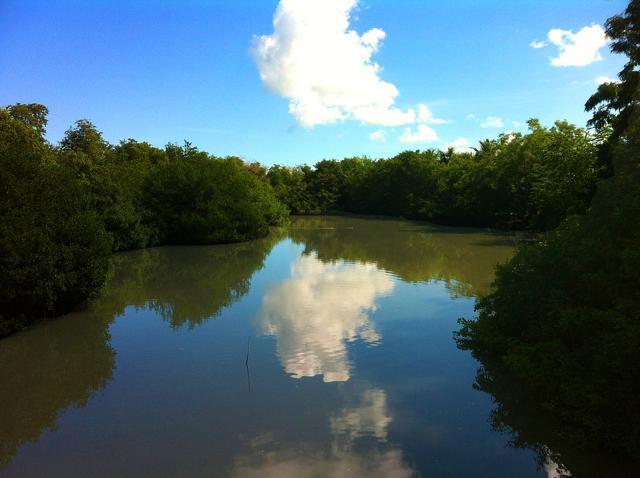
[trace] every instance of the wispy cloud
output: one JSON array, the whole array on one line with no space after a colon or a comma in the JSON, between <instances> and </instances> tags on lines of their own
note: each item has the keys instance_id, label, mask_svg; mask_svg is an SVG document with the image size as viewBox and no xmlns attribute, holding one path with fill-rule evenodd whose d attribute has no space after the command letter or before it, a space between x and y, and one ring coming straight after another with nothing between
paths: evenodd
<instances>
[{"instance_id":1,"label":"wispy cloud","mask_svg":"<svg viewBox=\"0 0 640 478\"><path fill-rule=\"evenodd\" d=\"M501 117L493 116L489 116L479 125L483 128L501 128L504 126L504 122Z\"/></svg>"},{"instance_id":2,"label":"wispy cloud","mask_svg":"<svg viewBox=\"0 0 640 478\"><path fill-rule=\"evenodd\" d=\"M418 104L418 113L417 120L419 123L435 125L438 124L446 124L451 121L438 118L436 118L428 107L424 104Z\"/></svg>"},{"instance_id":3,"label":"wispy cloud","mask_svg":"<svg viewBox=\"0 0 640 478\"><path fill-rule=\"evenodd\" d=\"M415 130L415 131L410 128L406 128L403 134L400 136L399 141L402 143L426 143L436 141L438 140L438 135L434 129L424 124L419 124Z\"/></svg>"},{"instance_id":4,"label":"wispy cloud","mask_svg":"<svg viewBox=\"0 0 640 478\"><path fill-rule=\"evenodd\" d=\"M386 142L387 140L387 133L383 130L379 130L369 134L369 138L371 141L380 142Z\"/></svg>"}]
</instances>

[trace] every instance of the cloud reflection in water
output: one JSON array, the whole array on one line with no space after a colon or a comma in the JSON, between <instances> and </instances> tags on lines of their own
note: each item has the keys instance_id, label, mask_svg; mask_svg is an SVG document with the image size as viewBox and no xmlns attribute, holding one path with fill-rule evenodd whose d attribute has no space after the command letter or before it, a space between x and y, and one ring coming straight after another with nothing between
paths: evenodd
<instances>
[{"instance_id":1,"label":"cloud reflection in water","mask_svg":"<svg viewBox=\"0 0 640 478\"><path fill-rule=\"evenodd\" d=\"M258 320L263 333L277 337L277 350L283 366L290 375L296 378L322 375L325 382L348 381L351 375L351 368L347 354L346 343L359 338L372 345L378 344L381 338L369 318L369 314L376 310L376 300L392 292L395 284L389 275L370 264L337 262L333 263L323 263L314 255L302 255L291 267L291 278L269 288L264 297Z\"/></svg>"},{"instance_id":2,"label":"cloud reflection in water","mask_svg":"<svg viewBox=\"0 0 640 478\"><path fill-rule=\"evenodd\" d=\"M282 478L308 478L317 477L340 478L354 477L391 478L408 478L414 475L414 470L404 463L401 450L387 442L388 428L391 418L388 411L386 393L381 389L366 389L354 404L345 406L338 414L330 417L330 428L333 441L330 451L323 451L310 444L297 444L283 449L270 434L268 438L255 441L256 446L251 453L237 458L233 476L241 477ZM378 446L370 446L365 449L354 447L356 441L364 437L374 438Z\"/></svg>"},{"instance_id":3,"label":"cloud reflection in water","mask_svg":"<svg viewBox=\"0 0 640 478\"><path fill-rule=\"evenodd\" d=\"M380 441L387 441L388 426L391 421L387 408L387 399L385 391L381 389L369 389L364 392L361 397L359 403L351 407L346 407L336 416L330 418L331 429L334 436L338 437L342 436L347 438L350 442L360 437L367 436L371 436Z\"/></svg>"}]
</instances>

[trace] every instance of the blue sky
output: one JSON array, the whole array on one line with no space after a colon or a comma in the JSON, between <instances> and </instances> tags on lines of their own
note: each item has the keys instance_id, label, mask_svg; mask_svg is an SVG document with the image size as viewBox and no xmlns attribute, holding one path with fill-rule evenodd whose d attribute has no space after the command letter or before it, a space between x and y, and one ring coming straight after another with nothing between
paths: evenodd
<instances>
[{"instance_id":1,"label":"blue sky","mask_svg":"<svg viewBox=\"0 0 640 478\"><path fill-rule=\"evenodd\" d=\"M353 6L354 0L166 1L57 1L1 0L0 9L0 104L37 101L50 107L48 138L56 143L75 119L90 118L112 143L130 137L159 146L188 139L198 147L216 155L233 155L268 165L314 163L321 159L354 156L387 157L406 149L439 148L454 142L461 148L508 130L524 130L527 118L536 117L546 124L562 118L584 126L587 117L582 104L595 89L597 77L614 78L625 60L600 46L596 25L603 25L607 17L624 11L626 0L503 1L362 0ZM281 21L274 34L273 17L280 2ZM568 46L563 57L559 45Z\"/></svg>"}]
</instances>

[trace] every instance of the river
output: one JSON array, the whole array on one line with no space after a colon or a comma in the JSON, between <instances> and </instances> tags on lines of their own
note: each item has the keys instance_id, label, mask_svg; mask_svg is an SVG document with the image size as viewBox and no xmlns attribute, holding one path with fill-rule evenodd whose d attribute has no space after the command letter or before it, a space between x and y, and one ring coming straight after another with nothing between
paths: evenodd
<instances>
[{"instance_id":1,"label":"river","mask_svg":"<svg viewBox=\"0 0 640 478\"><path fill-rule=\"evenodd\" d=\"M443 228L409 221L354 217L295 218L290 226L258 241L229 245L158 248L117 254L105 292L84 309L61 318L40 323L0 342L0 474L5 477L352 477L555 477L554 463L539 463L535 451L510 446L511 433L492 426L490 418L494 405L491 396L473 388L479 364L468 353L457 349L452 335L459 317L473 317L475 298L489 290L495 265L510 258L515 246L511 236L470 229Z\"/></svg>"}]
</instances>

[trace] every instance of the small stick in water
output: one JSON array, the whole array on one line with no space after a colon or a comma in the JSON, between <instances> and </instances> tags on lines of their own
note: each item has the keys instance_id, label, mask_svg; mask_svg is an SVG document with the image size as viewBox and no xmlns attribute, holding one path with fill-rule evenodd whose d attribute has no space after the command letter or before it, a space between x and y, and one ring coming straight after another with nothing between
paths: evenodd
<instances>
[{"instance_id":1,"label":"small stick in water","mask_svg":"<svg viewBox=\"0 0 640 478\"><path fill-rule=\"evenodd\" d=\"M247 374L247 379L249 393L251 391L250 376L250 372L248 363L249 363L250 340L251 336L249 335L247 343L247 349L245 362L245 366Z\"/></svg>"}]
</instances>

